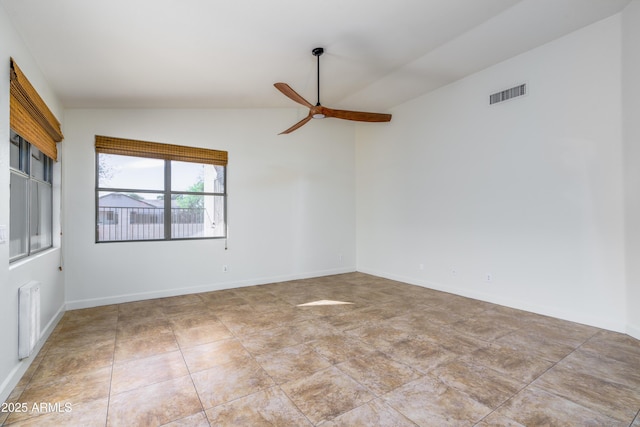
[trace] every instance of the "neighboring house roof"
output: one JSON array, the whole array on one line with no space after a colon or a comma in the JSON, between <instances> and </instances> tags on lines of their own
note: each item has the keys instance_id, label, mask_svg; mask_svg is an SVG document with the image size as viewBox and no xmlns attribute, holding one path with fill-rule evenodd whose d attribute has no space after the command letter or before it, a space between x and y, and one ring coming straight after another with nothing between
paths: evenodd
<instances>
[{"instance_id":1,"label":"neighboring house roof","mask_svg":"<svg viewBox=\"0 0 640 427\"><path fill-rule=\"evenodd\" d=\"M164 209L164 200L158 199L138 199L129 195L121 193L110 193L99 198L99 206L102 207L136 208L155 208ZM179 208L176 200L171 200L171 208Z\"/></svg>"},{"instance_id":2,"label":"neighboring house roof","mask_svg":"<svg viewBox=\"0 0 640 427\"><path fill-rule=\"evenodd\" d=\"M150 204L157 208L164 208L164 200L159 200L155 199L157 200L145 200L145 202ZM171 200L171 207L174 208L179 208L179 207L176 200Z\"/></svg>"},{"instance_id":3,"label":"neighboring house roof","mask_svg":"<svg viewBox=\"0 0 640 427\"><path fill-rule=\"evenodd\" d=\"M164 208L164 200L159 200L155 199L157 200L145 200L145 202L151 205L156 208Z\"/></svg>"},{"instance_id":4,"label":"neighboring house roof","mask_svg":"<svg viewBox=\"0 0 640 427\"><path fill-rule=\"evenodd\" d=\"M120 193L111 193L106 195L99 198L99 207L124 207L137 208L156 208L157 206L153 204L154 200L143 200L137 199L128 195ZM164 201L158 201L162 204Z\"/></svg>"}]
</instances>

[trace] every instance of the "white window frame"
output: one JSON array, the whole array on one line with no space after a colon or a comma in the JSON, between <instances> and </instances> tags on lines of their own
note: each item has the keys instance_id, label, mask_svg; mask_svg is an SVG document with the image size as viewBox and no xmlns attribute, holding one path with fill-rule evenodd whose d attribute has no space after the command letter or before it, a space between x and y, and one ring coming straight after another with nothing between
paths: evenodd
<instances>
[{"instance_id":1,"label":"white window frame","mask_svg":"<svg viewBox=\"0 0 640 427\"><path fill-rule=\"evenodd\" d=\"M109 154L95 152L95 159L95 214L95 243L109 243L188 240L221 239L227 239L227 165L216 165L215 168L223 168L222 185L221 191L205 192L176 191L171 189L171 160L164 160L164 178L163 187L151 190L147 189L100 187L100 156ZM162 194L165 202L162 212L163 216L162 221L156 218L146 221L153 228L163 227L163 237L135 238L127 238L101 239L101 230L107 225L121 226L132 221L131 217L135 212L126 213L120 208L113 208L121 210L117 213L100 207L100 194L106 192L113 194ZM172 226L180 223L172 223L171 217L174 209L171 205L172 196L176 195L212 197L222 198L223 203L221 224L211 223L213 227L218 226L221 234L214 236L200 236L194 237L172 236ZM143 160L146 158L127 154L127 157ZM140 214L144 218L153 214L146 211ZM110 214L113 222L108 222Z\"/></svg>"},{"instance_id":2,"label":"white window frame","mask_svg":"<svg viewBox=\"0 0 640 427\"><path fill-rule=\"evenodd\" d=\"M25 198L26 202L22 212L15 212L22 207L17 207L11 197L11 188L10 192L10 216L14 221L18 218L25 220L21 228L27 232L18 238L25 241L25 250L18 253L11 253L14 244L16 224L9 223L10 255L9 259L10 263L20 260L53 247L53 160L47 156L35 146L12 130L9 143L15 145L14 141L18 142L19 156L18 164L14 163L10 157L10 176L26 180ZM33 184L37 186L42 185L49 187L49 196L44 200L48 205L45 210L49 214L49 218L44 218L48 223L48 230L43 231L49 235L44 239L47 243L42 246L34 247L35 243L32 239L34 233L40 235L40 226L42 222L40 204L42 198L36 196L34 207L33 190ZM43 177L37 179L33 165L33 160L32 156L36 149L43 160Z\"/></svg>"}]
</instances>

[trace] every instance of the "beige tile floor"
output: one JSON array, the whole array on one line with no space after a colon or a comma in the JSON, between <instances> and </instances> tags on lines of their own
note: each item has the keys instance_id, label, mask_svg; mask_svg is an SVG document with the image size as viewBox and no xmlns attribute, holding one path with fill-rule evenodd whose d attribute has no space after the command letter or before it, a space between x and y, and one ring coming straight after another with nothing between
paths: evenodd
<instances>
[{"instance_id":1,"label":"beige tile floor","mask_svg":"<svg viewBox=\"0 0 640 427\"><path fill-rule=\"evenodd\" d=\"M351 426L640 426L640 342L628 336L362 274L356 273L108 306L67 312L8 401L26 406L30 411L0 414L0 424L15 426ZM349 305L297 306L319 300L347 301ZM31 410L42 403L46 404L41 411Z\"/></svg>"}]
</instances>

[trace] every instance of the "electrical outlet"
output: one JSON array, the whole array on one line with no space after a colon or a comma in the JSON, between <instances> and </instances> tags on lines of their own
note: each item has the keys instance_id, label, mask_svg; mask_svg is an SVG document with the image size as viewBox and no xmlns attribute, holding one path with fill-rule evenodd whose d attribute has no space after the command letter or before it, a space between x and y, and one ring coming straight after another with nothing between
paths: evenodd
<instances>
[{"instance_id":1,"label":"electrical outlet","mask_svg":"<svg viewBox=\"0 0 640 427\"><path fill-rule=\"evenodd\" d=\"M229 265L223 265L222 267L222 271L225 273L229 271L228 266Z\"/></svg>"},{"instance_id":2,"label":"electrical outlet","mask_svg":"<svg viewBox=\"0 0 640 427\"><path fill-rule=\"evenodd\" d=\"M450 272L452 278L456 278L458 276L458 272L457 269L453 268L452 268Z\"/></svg>"},{"instance_id":3,"label":"electrical outlet","mask_svg":"<svg viewBox=\"0 0 640 427\"><path fill-rule=\"evenodd\" d=\"M490 273L486 273L485 278L485 282L490 283L488 282L492 282L493 278L493 275Z\"/></svg>"},{"instance_id":4,"label":"electrical outlet","mask_svg":"<svg viewBox=\"0 0 640 427\"><path fill-rule=\"evenodd\" d=\"M342 262L343 258L343 257L342 253L339 253L337 257L339 262Z\"/></svg>"}]
</instances>

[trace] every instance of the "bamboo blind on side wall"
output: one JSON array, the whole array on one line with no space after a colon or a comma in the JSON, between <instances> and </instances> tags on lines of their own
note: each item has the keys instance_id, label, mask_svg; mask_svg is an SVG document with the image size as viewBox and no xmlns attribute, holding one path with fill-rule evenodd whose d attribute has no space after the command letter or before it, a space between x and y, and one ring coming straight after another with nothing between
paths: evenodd
<instances>
[{"instance_id":1,"label":"bamboo blind on side wall","mask_svg":"<svg viewBox=\"0 0 640 427\"><path fill-rule=\"evenodd\" d=\"M127 139L96 135L95 138L95 148L98 153L134 156L159 159L211 164L215 165L226 166L228 159L228 152L224 151L209 149L176 145Z\"/></svg>"},{"instance_id":2,"label":"bamboo blind on side wall","mask_svg":"<svg viewBox=\"0 0 640 427\"><path fill-rule=\"evenodd\" d=\"M60 128L60 124L53 114L11 57L10 66L10 128L35 146L46 155L54 160L57 160L57 151L56 142L62 141L63 135Z\"/></svg>"}]
</instances>

